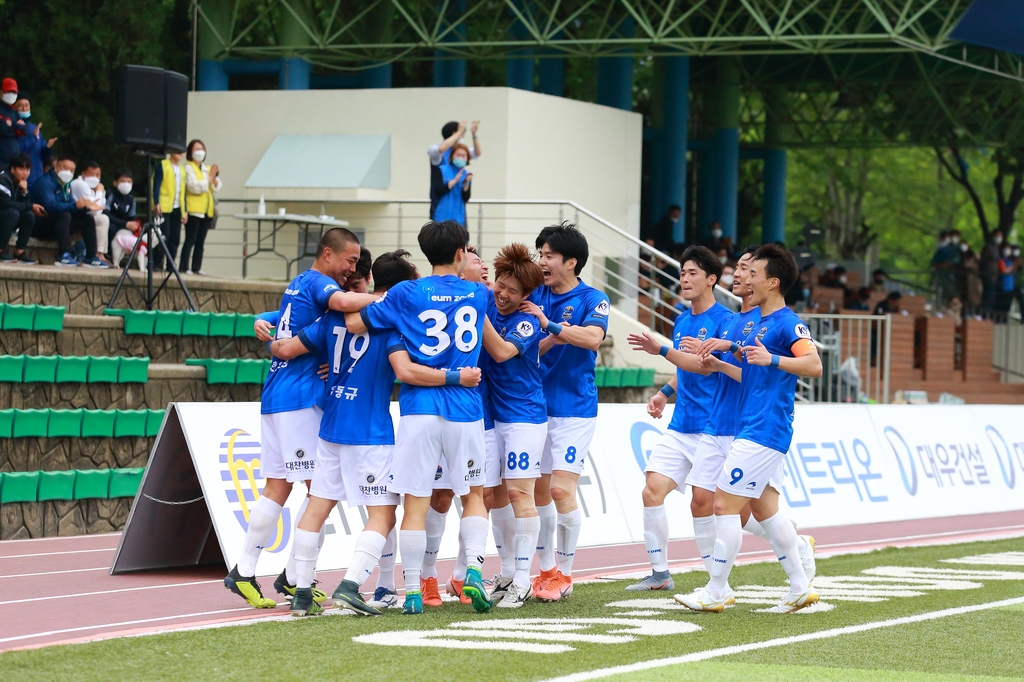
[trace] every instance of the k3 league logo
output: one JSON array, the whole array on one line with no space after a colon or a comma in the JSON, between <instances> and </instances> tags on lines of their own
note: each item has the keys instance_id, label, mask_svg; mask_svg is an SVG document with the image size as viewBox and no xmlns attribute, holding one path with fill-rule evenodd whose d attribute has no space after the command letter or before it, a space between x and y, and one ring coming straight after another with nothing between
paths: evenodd
<instances>
[{"instance_id":1,"label":"k3 league logo","mask_svg":"<svg viewBox=\"0 0 1024 682\"><path fill-rule=\"evenodd\" d=\"M248 530L251 504L259 497L265 482L261 470L261 445L245 429L231 428L224 435L224 440L220 443L219 460L221 467L221 479L225 486L224 490L235 517L243 530ZM266 552L279 553L288 545L292 524L290 517L290 510L286 507L279 518L275 534L267 540L263 548Z\"/></svg>"}]
</instances>

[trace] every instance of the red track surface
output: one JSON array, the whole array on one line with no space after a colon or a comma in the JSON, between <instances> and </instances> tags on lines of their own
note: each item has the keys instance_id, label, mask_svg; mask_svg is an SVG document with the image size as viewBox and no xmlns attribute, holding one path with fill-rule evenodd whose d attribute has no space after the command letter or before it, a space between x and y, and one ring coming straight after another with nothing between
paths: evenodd
<instances>
[{"instance_id":1,"label":"red track surface","mask_svg":"<svg viewBox=\"0 0 1024 682\"><path fill-rule=\"evenodd\" d=\"M111 576L107 573L119 538L117 534L0 542L0 650L35 647L284 615L285 608L259 612L245 606L222 586L223 569L199 568ZM819 556L872 550L890 546L911 546L1024 536L1024 511L805 530L817 538ZM578 550L573 574L576 579L589 579L647 570L646 553L641 543ZM701 564L693 540L672 542L669 551L673 570ZM756 561L772 557L766 542L747 535L740 561ZM342 579L341 571L319 573L318 578L331 588ZM441 561L438 575L448 576L453 562ZM263 579L264 593L273 597L272 577ZM497 559L488 559L485 572L497 572Z\"/></svg>"}]
</instances>

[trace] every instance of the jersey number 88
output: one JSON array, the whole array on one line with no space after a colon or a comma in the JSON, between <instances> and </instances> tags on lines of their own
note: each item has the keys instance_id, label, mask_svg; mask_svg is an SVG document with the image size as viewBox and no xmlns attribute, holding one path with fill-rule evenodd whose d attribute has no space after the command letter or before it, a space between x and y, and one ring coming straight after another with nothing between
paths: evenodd
<instances>
[{"instance_id":1,"label":"jersey number 88","mask_svg":"<svg viewBox=\"0 0 1024 682\"><path fill-rule=\"evenodd\" d=\"M423 312L418 316L420 320L428 325L425 331L427 336L436 340L436 345L421 344L418 351L427 356L435 356L445 351L452 343L452 338L446 330L449 322L447 315L440 310L432 309ZM456 349L464 353L470 352L477 346L479 335L476 326L478 315L476 309L470 306L463 306L457 310L454 316L455 325L454 338Z\"/></svg>"}]
</instances>

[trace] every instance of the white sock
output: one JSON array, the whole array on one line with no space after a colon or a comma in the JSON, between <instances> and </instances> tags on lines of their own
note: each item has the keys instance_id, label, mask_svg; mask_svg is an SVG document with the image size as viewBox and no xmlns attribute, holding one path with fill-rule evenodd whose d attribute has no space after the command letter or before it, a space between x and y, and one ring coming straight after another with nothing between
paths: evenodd
<instances>
[{"instance_id":1,"label":"white sock","mask_svg":"<svg viewBox=\"0 0 1024 682\"><path fill-rule=\"evenodd\" d=\"M744 530L756 536L763 538L767 540L768 538L762 526L761 526L751 514L743 528Z\"/></svg>"},{"instance_id":2,"label":"white sock","mask_svg":"<svg viewBox=\"0 0 1024 682\"><path fill-rule=\"evenodd\" d=\"M296 529L293 541L293 548L295 579L297 588L310 588L314 579L316 564L319 552L318 534L313 532L300 529Z\"/></svg>"},{"instance_id":3,"label":"white sock","mask_svg":"<svg viewBox=\"0 0 1024 682\"><path fill-rule=\"evenodd\" d=\"M487 517L471 516L463 516L459 529L465 544L465 555L467 566L482 569L486 546L486 540L489 528L489 523Z\"/></svg>"},{"instance_id":4,"label":"white sock","mask_svg":"<svg viewBox=\"0 0 1024 682\"><path fill-rule=\"evenodd\" d=\"M552 501L547 505L537 507L540 521L540 530L538 538L537 552L539 559L539 565L542 572L549 571L555 568L556 564L554 552L555 548L555 530L557 522L557 509Z\"/></svg>"},{"instance_id":5,"label":"white sock","mask_svg":"<svg viewBox=\"0 0 1024 682\"><path fill-rule=\"evenodd\" d=\"M490 513L492 531L499 556L501 560L501 568L500 575L504 577L512 576L516 569L516 557L519 553L515 544L517 540L516 521L512 505L509 504L503 507L492 509ZM533 549L529 554L532 558Z\"/></svg>"},{"instance_id":6,"label":"white sock","mask_svg":"<svg viewBox=\"0 0 1024 682\"><path fill-rule=\"evenodd\" d=\"M466 556L466 546L464 536L460 525L458 552L457 550L456 562L453 568L452 578L457 581L464 581L467 567Z\"/></svg>"},{"instance_id":7,"label":"white sock","mask_svg":"<svg viewBox=\"0 0 1024 682\"><path fill-rule=\"evenodd\" d=\"M515 531L514 538L514 559L515 567L513 578L516 585L526 589L530 584L530 570L540 530L540 522L539 517L530 517L526 518L514 518ZM506 575L503 568L502 574Z\"/></svg>"},{"instance_id":8,"label":"white sock","mask_svg":"<svg viewBox=\"0 0 1024 682\"><path fill-rule=\"evenodd\" d=\"M399 540L405 587L406 592L420 592L420 579L426 544L426 533L422 530L404 530L400 531Z\"/></svg>"},{"instance_id":9,"label":"white sock","mask_svg":"<svg viewBox=\"0 0 1024 682\"><path fill-rule=\"evenodd\" d=\"M395 592L395 585L394 572L396 559L398 540L398 532L397 527L392 529L382 550L381 557L378 564L379 572L377 583L378 588L383 587L391 592Z\"/></svg>"},{"instance_id":10,"label":"white sock","mask_svg":"<svg viewBox=\"0 0 1024 682\"><path fill-rule=\"evenodd\" d=\"M760 524L768 536L769 541L790 581L790 592L797 594L806 591L808 587L808 581L803 569L800 557L796 532L792 524L780 511Z\"/></svg>"},{"instance_id":11,"label":"white sock","mask_svg":"<svg viewBox=\"0 0 1024 682\"><path fill-rule=\"evenodd\" d=\"M374 531L363 530L357 538L355 545L351 562L344 579L352 581L361 586L373 571L381 557L387 538Z\"/></svg>"},{"instance_id":12,"label":"white sock","mask_svg":"<svg viewBox=\"0 0 1024 682\"><path fill-rule=\"evenodd\" d=\"M262 550L271 540L283 507L267 497L261 496L255 501L250 510L248 528L243 542L241 554L238 560L237 566L239 574L244 577L251 577L255 575L257 561Z\"/></svg>"},{"instance_id":13,"label":"white sock","mask_svg":"<svg viewBox=\"0 0 1024 682\"><path fill-rule=\"evenodd\" d=\"M717 534L713 554L713 564L711 570L711 579L707 588L712 592L712 596L719 597L728 589L729 575L737 557L742 543L742 530L740 516L736 515L719 515L716 520Z\"/></svg>"},{"instance_id":14,"label":"white sock","mask_svg":"<svg viewBox=\"0 0 1024 682\"><path fill-rule=\"evenodd\" d=\"M426 546L423 564L422 575L423 579L437 578L436 563L446 523L447 515L439 513L432 508L428 508L425 525L426 541Z\"/></svg>"},{"instance_id":15,"label":"white sock","mask_svg":"<svg viewBox=\"0 0 1024 682\"><path fill-rule=\"evenodd\" d=\"M570 576L572 568L576 546L579 538L582 517L579 508L566 514L557 514L557 522L558 540L556 553L558 569L564 576Z\"/></svg>"},{"instance_id":16,"label":"white sock","mask_svg":"<svg viewBox=\"0 0 1024 682\"><path fill-rule=\"evenodd\" d=\"M668 559L667 554L669 533L667 513L663 504L655 507L644 507L643 514L644 539L649 560L654 571L664 572L668 570Z\"/></svg>"},{"instance_id":17,"label":"white sock","mask_svg":"<svg viewBox=\"0 0 1024 682\"><path fill-rule=\"evenodd\" d=\"M693 524L696 543L706 569L710 575L712 571L712 555L714 551L717 533L717 517L713 515L705 517L693 517Z\"/></svg>"},{"instance_id":18,"label":"white sock","mask_svg":"<svg viewBox=\"0 0 1024 682\"><path fill-rule=\"evenodd\" d=\"M288 584L292 585L296 584L295 544L293 543L289 553L288 559L286 563L285 573ZM294 526L293 530L297 533L299 522L308 507L308 496L304 498L302 503L294 516Z\"/></svg>"}]
</instances>

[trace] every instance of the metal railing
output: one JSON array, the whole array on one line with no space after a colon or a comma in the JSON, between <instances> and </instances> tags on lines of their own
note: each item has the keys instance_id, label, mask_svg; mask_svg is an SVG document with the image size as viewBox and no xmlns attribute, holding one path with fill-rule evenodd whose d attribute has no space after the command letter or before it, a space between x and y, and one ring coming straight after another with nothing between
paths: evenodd
<instances>
[{"instance_id":1,"label":"metal railing","mask_svg":"<svg viewBox=\"0 0 1024 682\"><path fill-rule=\"evenodd\" d=\"M1024 383L1024 325L1017 323L1010 323L1006 324L995 324L993 328L993 369L1000 372L1000 382L1019 383Z\"/></svg>"},{"instance_id":2,"label":"metal railing","mask_svg":"<svg viewBox=\"0 0 1024 682\"><path fill-rule=\"evenodd\" d=\"M816 344L823 366L822 377L815 379L802 378L798 381L797 400L801 402L868 402L889 403L891 316L857 315L804 314L800 317L805 321Z\"/></svg>"}]
</instances>

